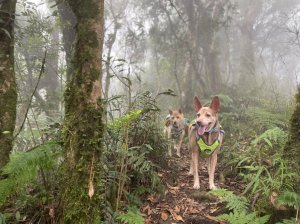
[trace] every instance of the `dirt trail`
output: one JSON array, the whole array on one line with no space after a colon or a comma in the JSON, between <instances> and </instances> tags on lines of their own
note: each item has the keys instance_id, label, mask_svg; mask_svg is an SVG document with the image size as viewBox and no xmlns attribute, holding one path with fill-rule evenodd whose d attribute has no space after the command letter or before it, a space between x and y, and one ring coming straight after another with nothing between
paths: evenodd
<instances>
[{"instance_id":1,"label":"dirt trail","mask_svg":"<svg viewBox=\"0 0 300 224\"><path fill-rule=\"evenodd\" d=\"M145 217L145 224L175 224L179 223L196 224L214 224L218 223L214 217L218 213L224 210L224 205L220 204L215 198L208 194L208 176L204 160L200 160L199 170L200 186L200 190L195 190L192 188L193 184L193 177L188 175L190 156L187 151L186 146L182 151L182 156L179 158L174 156L169 162L169 170L164 170L159 174L167 187L163 196L149 195L146 203L142 206L141 210ZM218 180L219 174L217 167L215 183L219 187L226 188L232 190L237 190L233 188L239 187L236 181L227 180L226 184L220 184Z\"/></svg>"}]
</instances>

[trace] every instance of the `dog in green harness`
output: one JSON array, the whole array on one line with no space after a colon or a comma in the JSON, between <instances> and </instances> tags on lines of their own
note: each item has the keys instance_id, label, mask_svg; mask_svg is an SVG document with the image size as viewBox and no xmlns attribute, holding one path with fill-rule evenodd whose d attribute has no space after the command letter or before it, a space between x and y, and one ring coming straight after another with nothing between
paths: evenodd
<instances>
[{"instance_id":1,"label":"dog in green harness","mask_svg":"<svg viewBox=\"0 0 300 224\"><path fill-rule=\"evenodd\" d=\"M188 146L191 153L191 161L189 174L194 176L194 189L200 189L200 184L199 180L198 169L199 157L207 158L207 168L209 176L209 189L216 189L214 182L214 176L215 170L217 163L217 155L220 148L223 140L224 132L218 120L218 114L220 107L220 100L216 95L212 100L210 106L202 106L200 102L198 97L194 97L194 108L196 113L196 117L195 121L191 123L189 130L189 144Z\"/></svg>"}]
</instances>

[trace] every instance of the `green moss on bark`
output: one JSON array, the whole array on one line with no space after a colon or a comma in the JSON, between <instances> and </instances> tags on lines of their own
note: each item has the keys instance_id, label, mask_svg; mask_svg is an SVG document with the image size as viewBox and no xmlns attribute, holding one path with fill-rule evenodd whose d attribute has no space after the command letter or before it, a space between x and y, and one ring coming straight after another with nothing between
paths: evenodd
<instances>
[{"instance_id":1,"label":"green moss on bark","mask_svg":"<svg viewBox=\"0 0 300 224\"><path fill-rule=\"evenodd\" d=\"M0 169L7 163L9 159L9 155L12 148L13 134L15 125L16 115L16 111L17 97L15 77L14 66L14 17L16 2L16 0L6 1L0 4L0 18L3 22L3 30L0 29L0 106ZM5 30L6 32L2 31Z\"/></svg>"},{"instance_id":2,"label":"green moss on bark","mask_svg":"<svg viewBox=\"0 0 300 224\"><path fill-rule=\"evenodd\" d=\"M103 131L102 116L103 112L100 99L101 93L101 66L101 62L103 34L103 11L104 1L94 0L87 0L83 1L75 0L68 0L69 3L78 21L76 34L75 49L72 60L73 72L71 81L68 85L65 94L65 112L66 110L64 129L63 133L65 153L64 170L64 176L62 186L62 210L61 223L100 223L102 215L101 212L102 208L101 206L104 200L103 195L103 186L102 182L103 164L101 160L102 156L102 137ZM91 183L94 190L93 195L88 195L91 191Z\"/></svg>"},{"instance_id":3,"label":"green moss on bark","mask_svg":"<svg viewBox=\"0 0 300 224\"><path fill-rule=\"evenodd\" d=\"M299 175L300 171L300 87L298 87L298 92L295 97L296 99L295 109L292 115L290 122L289 140L288 141L285 147L284 154L285 159L288 161L289 166L290 166L292 171ZM298 192L300 192L300 183L299 179L297 179L295 184Z\"/></svg>"},{"instance_id":4,"label":"green moss on bark","mask_svg":"<svg viewBox=\"0 0 300 224\"><path fill-rule=\"evenodd\" d=\"M102 110L90 105L82 111L75 113L66 121L64 133L64 138L70 140L65 143L66 153L66 166L64 175L66 176L63 184L65 187L63 198L63 223L74 223L74 219L78 223L100 223L101 217L101 204L103 201L103 194L101 157L102 155L102 147L101 143L103 130L102 121ZM91 173L91 169L94 175L93 182L95 192L91 200L88 194L89 190L89 182Z\"/></svg>"}]
</instances>

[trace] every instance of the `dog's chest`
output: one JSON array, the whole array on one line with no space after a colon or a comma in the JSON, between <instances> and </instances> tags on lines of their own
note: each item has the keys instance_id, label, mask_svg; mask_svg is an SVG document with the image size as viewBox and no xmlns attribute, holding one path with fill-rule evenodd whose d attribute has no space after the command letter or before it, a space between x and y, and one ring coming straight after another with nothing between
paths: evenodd
<instances>
[{"instance_id":1,"label":"dog's chest","mask_svg":"<svg viewBox=\"0 0 300 224\"><path fill-rule=\"evenodd\" d=\"M183 130L184 129L178 129L172 128L171 131L171 138L174 139L179 139L182 134Z\"/></svg>"}]
</instances>

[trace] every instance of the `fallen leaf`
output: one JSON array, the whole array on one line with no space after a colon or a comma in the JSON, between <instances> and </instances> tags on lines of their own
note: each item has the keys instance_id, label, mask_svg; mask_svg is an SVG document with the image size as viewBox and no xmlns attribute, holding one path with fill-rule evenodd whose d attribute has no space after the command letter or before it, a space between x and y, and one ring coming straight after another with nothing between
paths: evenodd
<instances>
[{"instance_id":1,"label":"fallen leaf","mask_svg":"<svg viewBox=\"0 0 300 224\"><path fill-rule=\"evenodd\" d=\"M204 217L208 218L207 219L215 221L221 224L225 224L226 223L221 221L215 217L208 215Z\"/></svg>"},{"instance_id":2,"label":"fallen leaf","mask_svg":"<svg viewBox=\"0 0 300 224\"><path fill-rule=\"evenodd\" d=\"M150 215L153 213L149 205L148 203L148 205L141 208L141 211L149 216Z\"/></svg>"},{"instance_id":3,"label":"fallen leaf","mask_svg":"<svg viewBox=\"0 0 300 224\"><path fill-rule=\"evenodd\" d=\"M178 186L174 187L170 185L167 183L167 187L170 189L175 190L179 190L179 187Z\"/></svg>"},{"instance_id":4,"label":"fallen leaf","mask_svg":"<svg viewBox=\"0 0 300 224\"><path fill-rule=\"evenodd\" d=\"M210 209L209 213L213 213L219 209L218 207L216 208L214 208Z\"/></svg>"},{"instance_id":5,"label":"fallen leaf","mask_svg":"<svg viewBox=\"0 0 300 224\"><path fill-rule=\"evenodd\" d=\"M169 214L167 212L163 211L161 214L161 219L165 221L169 218Z\"/></svg>"},{"instance_id":6,"label":"fallen leaf","mask_svg":"<svg viewBox=\"0 0 300 224\"><path fill-rule=\"evenodd\" d=\"M50 208L49 211L49 215L51 218L55 218L55 213L53 208Z\"/></svg>"},{"instance_id":7,"label":"fallen leaf","mask_svg":"<svg viewBox=\"0 0 300 224\"><path fill-rule=\"evenodd\" d=\"M181 217L183 216L178 215L175 213L174 212L173 216L176 221L180 221L184 222L183 218Z\"/></svg>"},{"instance_id":8,"label":"fallen leaf","mask_svg":"<svg viewBox=\"0 0 300 224\"><path fill-rule=\"evenodd\" d=\"M174 190L169 190L170 193L175 195L175 193L176 195L178 191Z\"/></svg>"},{"instance_id":9,"label":"fallen leaf","mask_svg":"<svg viewBox=\"0 0 300 224\"><path fill-rule=\"evenodd\" d=\"M199 212L199 210L193 207L190 207L187 212L189 214L198 214Z\"/></svg>"},{"instance_id":10,"label":"fallen leaf","mask_svg":"<svg viewBox=\"0 0 300 224\"><path fill-rule=\"evenodd\" d=\"M180 213L180 209L179 206L176 205L174 209L175 214L176 213Z\"/></svg>"},{"instance_id":11,"label":"fallen leaf","mask_svg":"<svg viewBox=\"0 0 300 224\"><path fill-rule=\"evenodd\" d=\"M149 201L152 203L157 202L157 200L154 196L153 194L150 194L147 199Z\"/></svg>"}]
</instances>

